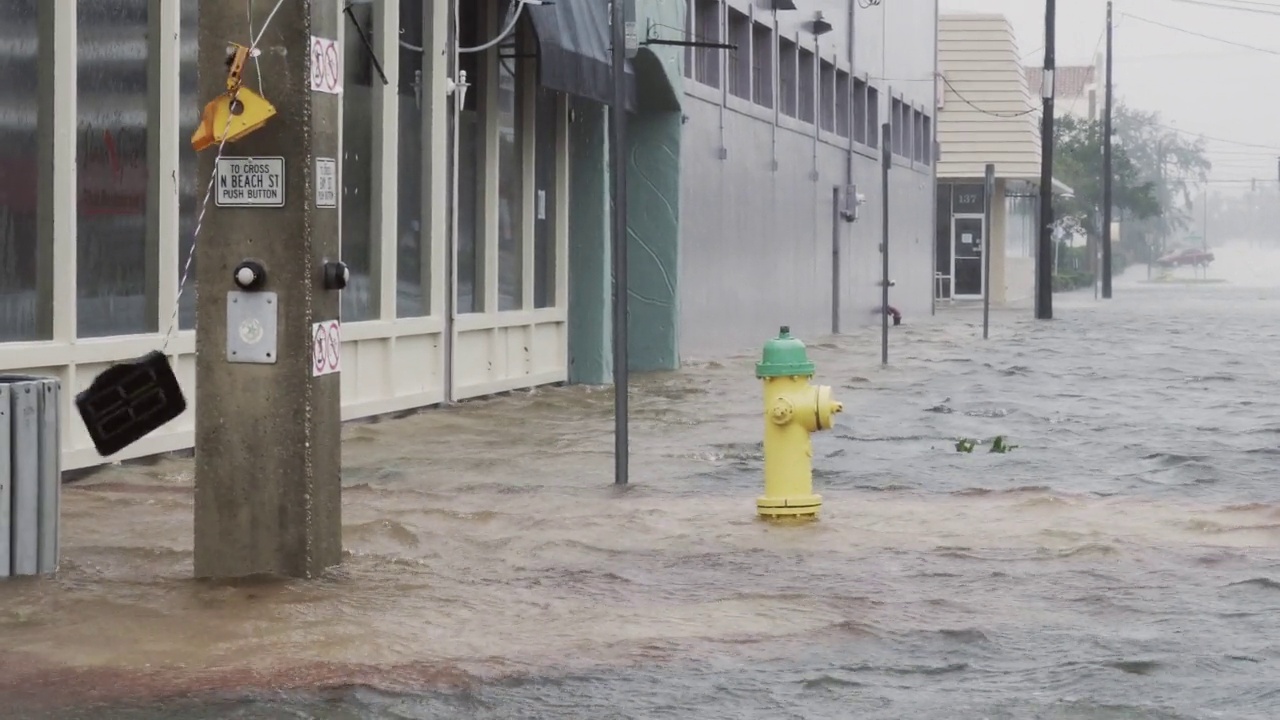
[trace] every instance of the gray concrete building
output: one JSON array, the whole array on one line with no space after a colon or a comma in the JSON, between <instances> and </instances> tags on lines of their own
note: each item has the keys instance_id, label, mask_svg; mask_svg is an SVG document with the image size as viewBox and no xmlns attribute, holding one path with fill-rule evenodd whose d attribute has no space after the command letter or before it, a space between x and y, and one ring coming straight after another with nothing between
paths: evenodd
<instances>
[{"instance_id":1,"label":"gray concrete building","mask_svg":"<svg viewBox=\"0 0 1280 720\"><path fill-rule=\"evenodd\" d=\"M934 222L937 7L935 0L872 2L861 0L687 0L687 34L696 41L736 44L736 50L690 49L685 56L683 162L681 179L680 350L686 356L753 347L781 324L804 336L832 332L834 305L844 328L879 322L882 224L882 199L879 139L881 122L894 125L890 197L891 303L909 319L930 312ZM837 215L837 189L850 185L866 198L855 223L846 222Z\"/></svg>"}]
</instances>

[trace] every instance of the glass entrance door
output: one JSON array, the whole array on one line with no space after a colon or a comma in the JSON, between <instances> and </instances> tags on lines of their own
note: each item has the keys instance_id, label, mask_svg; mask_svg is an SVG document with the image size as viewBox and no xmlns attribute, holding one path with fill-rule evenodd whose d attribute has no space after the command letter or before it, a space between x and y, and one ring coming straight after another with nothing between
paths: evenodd
<instances>
[{"instance_id":1,"label":"glass entrance door","mask_svg":"<svg viewBox=\"0 0 1280 720\"><path fill-rule=\"evenodd\" d=\"M952 266L953 296L959 298L982 297L984 288L984 268L983 257L984 235L984 220L982 216L972 217L958 216L953 219L953 262Z\"/></svg>"}]
</instances>

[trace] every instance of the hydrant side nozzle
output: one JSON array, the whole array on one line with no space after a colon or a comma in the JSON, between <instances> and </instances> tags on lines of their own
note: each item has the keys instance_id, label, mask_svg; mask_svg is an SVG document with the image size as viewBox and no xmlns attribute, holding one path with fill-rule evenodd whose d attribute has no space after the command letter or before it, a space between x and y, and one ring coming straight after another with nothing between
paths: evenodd
<instances>
[{"instance_id":1,"label":"hydrant side nozzle","mask_svg":"<svg viewBox=\"0 0 1280 720\"><path fill-rule=\"evenodd\" d=\"M843 409L843 403L832 399L832 390L830 386L820 386L817 388L818 404L817 422L819 430L828 430L834 428L834 415L841 413Z\"/></svg>"}]
</instances>

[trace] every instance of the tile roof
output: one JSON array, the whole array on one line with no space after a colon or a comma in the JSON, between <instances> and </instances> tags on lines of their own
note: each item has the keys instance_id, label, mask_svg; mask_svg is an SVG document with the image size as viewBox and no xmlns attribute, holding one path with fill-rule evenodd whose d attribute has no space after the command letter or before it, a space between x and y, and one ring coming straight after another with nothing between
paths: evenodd
<instances>
[{"instance_id":1,"label":"tile roof","mask_svg":"<svg viewBox=\"0 0 1280 720\"><path fill-rule=\"evenodd\" d=\"M1088 86L1095 83L1096 68L1092 66L1061 66L1056 69L1056 97L1079 97L1084 96ZM1027 67L1026 70L1029 89L1034 96L1041 96L1043 83L1043 67Z\"/></svg>"}]
</instances>

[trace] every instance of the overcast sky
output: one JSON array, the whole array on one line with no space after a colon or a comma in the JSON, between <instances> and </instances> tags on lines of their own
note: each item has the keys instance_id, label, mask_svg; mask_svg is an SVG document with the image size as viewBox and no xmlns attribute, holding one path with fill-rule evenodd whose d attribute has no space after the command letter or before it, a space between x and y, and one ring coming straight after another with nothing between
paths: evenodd
<instances>
[{"instance_id":1,"label":"overcast sky","mask_svg":"<svg viewBox=\"0 0 1280 720\"><path fill-rule=\"evenodd\" d=\"M1253 147L1222 141L1209 142L1213 181L1258 178L1276 183L1280 136L1280 0L1116 0L1114 10L1116 23L1114 79L1117 99L1137 108L1159 111L1168 125L1230 141L1266 146ZM1057 0L1057 64L1088 64L1095 51L1104 49L1106 0ZM943 12L995 12L1007 16L1014 26L1025 65L1043 66L1045 0L940 0ZM1229 42L1199 37L1206 35Z\"/></svg>"}]
</instances>

